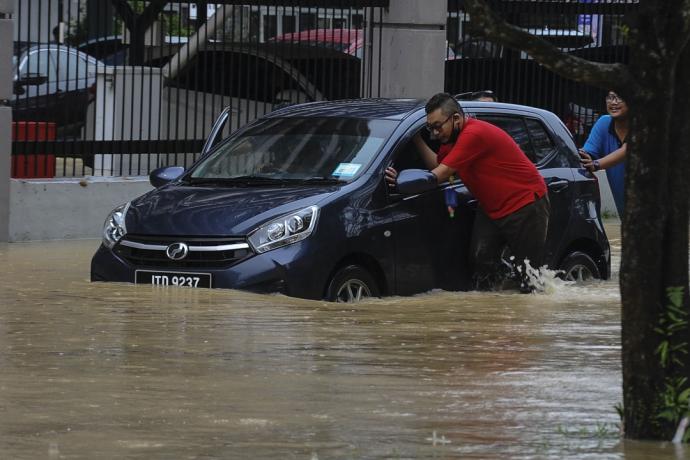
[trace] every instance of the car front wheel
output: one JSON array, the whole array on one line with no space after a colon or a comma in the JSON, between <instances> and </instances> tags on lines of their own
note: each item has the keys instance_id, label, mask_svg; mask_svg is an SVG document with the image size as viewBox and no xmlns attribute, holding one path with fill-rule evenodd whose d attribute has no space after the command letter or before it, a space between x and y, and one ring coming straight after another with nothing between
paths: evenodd
<instances>
[{"instance_id":1,"label":"car front wheel","mask_svg":"<svg viewBox=\"0 0 690 460\"><path fill-rule=\"evenodd\" d=\"M379 297L380 293L375 280L365 269L355 265L349 265L337 271L329 284L326 297L328 301L347 303L357 302L369 297Z\"/></svg>"},{"instance_id":2,"label":"car front wheel","mask_svg":"<svg viewBox=\"0 0 690 460\"><path fill-rule=\"evenodd\" d=\"M601 277L599 270L596 264L589 255L578 251L579 252L574 252L567 256L560 265L559 270L563 272L561 275L564 280L579 283L594 279L600 279Z\"/></svg>"}]
</instances>

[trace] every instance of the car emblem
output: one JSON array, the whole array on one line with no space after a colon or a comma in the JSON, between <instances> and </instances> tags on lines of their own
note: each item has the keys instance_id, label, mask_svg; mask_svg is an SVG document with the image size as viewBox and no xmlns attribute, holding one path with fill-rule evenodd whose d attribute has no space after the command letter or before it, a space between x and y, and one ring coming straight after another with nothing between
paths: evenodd
<instances>
[{"instance_id":1,"label":"car emblem","mask_svg":"<svg viewBox=\"0 0 690 460\"><path fill-rule=\"evenodd\" d=\"M185 243L181 242L177 242L169 245L166 249L166 254L169 259L174 260L182 260L187 256L189 251L189 247Z\"/></svg>"}]
</instances>

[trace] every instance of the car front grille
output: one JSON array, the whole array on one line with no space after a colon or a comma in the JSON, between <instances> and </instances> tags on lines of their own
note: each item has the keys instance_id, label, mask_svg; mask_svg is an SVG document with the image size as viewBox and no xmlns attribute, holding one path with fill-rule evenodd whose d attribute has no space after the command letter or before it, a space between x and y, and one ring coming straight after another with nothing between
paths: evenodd
<instances>
[{"instance_id":1,"label":"car front grille","mask_svg":"<svg viewBox=\"0 0 690 460\"><path fill-rule=\"evenodd\" d=\"M113 248L116 254L131 264L138 267L183 268L227 268L254 254L244 238L196 238L174 237L157 237L133 235L127 235ZM171 259L167 254L168 247L177 243L184 243L188 249L186 256L178 260Z\"/></svg>"}]
</instances>

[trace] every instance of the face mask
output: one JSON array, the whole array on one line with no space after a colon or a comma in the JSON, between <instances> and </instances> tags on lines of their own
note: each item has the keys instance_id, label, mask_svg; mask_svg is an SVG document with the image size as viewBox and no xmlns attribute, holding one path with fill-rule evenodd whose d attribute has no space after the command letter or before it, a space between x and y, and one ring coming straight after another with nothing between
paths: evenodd
<instances>
[{"instance_id":1,"label":"face mask","mask_svg":"<svg viewBox=\"0 0 690 460\"><path fill-rule=\"evenodd\" d=\"M460 133L460 129L454 123L453 128L453 130L451 135L449 138L448 142L445 143L447 144L454 144L457 140L458 137Z\"/></svg>"}]
</instances>

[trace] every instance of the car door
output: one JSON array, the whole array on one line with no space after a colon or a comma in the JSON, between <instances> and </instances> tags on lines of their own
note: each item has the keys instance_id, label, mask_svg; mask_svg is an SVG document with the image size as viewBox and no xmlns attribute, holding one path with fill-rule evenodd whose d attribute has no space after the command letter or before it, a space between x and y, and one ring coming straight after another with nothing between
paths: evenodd
<instances>
[{"instance_id":1,"label":"car door","mask_svg":"<svg viewBox=\"0 0 690 460\"><path fill-rule=\"evenodd\" d=\"M86 56L66 47L52 48L51 54L57 64L56 109L64 124L72 124L76 123L80 125L85 122L87 107L89 103L89 88L95 81L95 76L89 76L89 72L94 73L96 69L94 64L90 63Z\"/></svg>"},{"instance_id":2,"label":"car door","mask_svg":"<svg viewBox=\"0 0 690 460\"><path fill-rule=\"evenodd\" d=\"M559 146L547 124L536 114L500 113L481 112L476 114L476 118L495 124L511 135L529 159L537 166L547 185L551 209L544 259L552 268L557 263L555 259L567 238L567 230L572 210L574 176L569 164L563 161Z\"/></svg>"},{"instance_id":3,"label":"car door","mask_svg":"<svg viewBox=\"0 0 690 460\"><path fill-rule=\"evenodd\" d=\"M13 120L44 121L57 121L55 115L57 81L56 66L48 48L32 48L20 61L15 78L13 113Z\"/></svg>"},{"instance_id":4,"label":"car door","mask_svg":"<svg viewBox=\"0 0 690 460\"><path fill-rule=\"evenodd\" d=\"M416 195L409 196L401 195L389 188L388 207L395 247L396 293L406 295L438 288L449 290L459 290L469 288L468 252L470 235L474 214L466 189L459 180L452 183L446 183L431 191ZM395 150L389 162L398 171L412 168L427 169L422 162L412 141L412 137L422 128L425 119L420 119L409 131ZM444 195L446 188L460 194L460 205L456 208L453 218L449 214Z\"/></svg>"}]
</instances>

